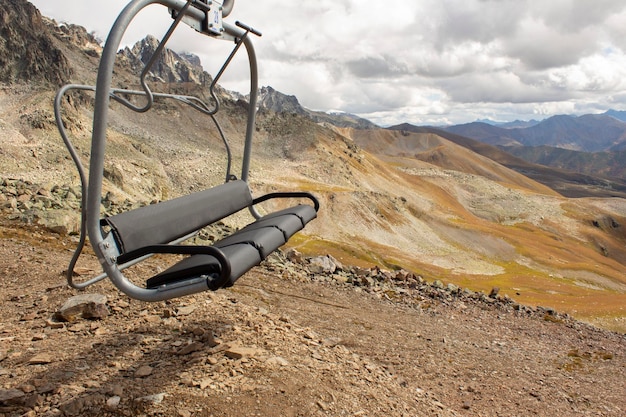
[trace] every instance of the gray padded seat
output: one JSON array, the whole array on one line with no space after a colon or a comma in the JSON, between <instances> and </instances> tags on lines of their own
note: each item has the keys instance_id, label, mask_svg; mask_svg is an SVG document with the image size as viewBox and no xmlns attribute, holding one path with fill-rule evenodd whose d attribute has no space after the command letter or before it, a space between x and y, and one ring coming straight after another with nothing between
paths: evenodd
<instances>
[{"instance_id":1,"label":"gray padded seat","mask_svg":"<svg viewBox=\"0 0 626 417\"><path fill-rule=\"evenodd\" d=\"M121 253L128 253L145 246L157 244L165 244L182 237L209 224L213 223L226 217L251 205L253 200L248 185L243 180L229 182L200 192L136 209L103 219L101 223L110 226Z\"/></svg>"}]
</instances>

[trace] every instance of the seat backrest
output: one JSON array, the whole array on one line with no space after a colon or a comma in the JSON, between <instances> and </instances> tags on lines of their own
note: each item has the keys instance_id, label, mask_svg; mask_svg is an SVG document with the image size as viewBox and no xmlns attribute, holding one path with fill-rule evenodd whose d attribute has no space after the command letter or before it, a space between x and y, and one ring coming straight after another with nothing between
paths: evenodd
<instances>
[{"instance_id":1,"label":"seat backrest","mask_svg":"<svg viewBox=\"0 0 626 417\"><path fill-rule=\"evenodd\" d=\"M114 236L121 254L151 245L166 244L196 231L243 209L250 206L253 201L250 190L246 182L241 180L236 180L199 192L151 205L146 206L103 219L103 224L109 226Z\"/></svg>"}]
</instances>

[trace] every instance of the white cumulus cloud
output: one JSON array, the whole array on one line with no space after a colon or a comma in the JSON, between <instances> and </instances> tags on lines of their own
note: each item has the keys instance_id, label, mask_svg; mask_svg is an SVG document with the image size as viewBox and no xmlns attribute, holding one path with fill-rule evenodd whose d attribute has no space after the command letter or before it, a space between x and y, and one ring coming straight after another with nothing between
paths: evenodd
<instances>
[{"instance_id":1,"label":"white cumulus cloud","mask_svg":"<svg viewBox=\"0 0 626 417\"><path fill-rule=\"evenodd\" d=\"M361 115L383 125L402 123L459 123L487 117L500 121L533 118L560 112L604 111L609 108L626 109L626 2L619 0L391 0L376 3L357 0L324 0L301 2L287 2L275 0L236 0L229 21L241 20L264 33L255 43L260 65L260 82L299 99L304 106L320 110L334 109ZM43 13L59 21L80 24L104 39L114 19L127 2L119 0L106 0L83 2L67 0L31 0ZM215 73L232 45L204 39L189 28L171 41L172 48L199 54L207 71ZM146 18L134 24L125 41L131 43L150 33L160 37L171 20L157 5L149 7ZM244 56L236 58L233 69L221 79L225 87L244 92L248 89Z\"/></svg>"}]
</instances>

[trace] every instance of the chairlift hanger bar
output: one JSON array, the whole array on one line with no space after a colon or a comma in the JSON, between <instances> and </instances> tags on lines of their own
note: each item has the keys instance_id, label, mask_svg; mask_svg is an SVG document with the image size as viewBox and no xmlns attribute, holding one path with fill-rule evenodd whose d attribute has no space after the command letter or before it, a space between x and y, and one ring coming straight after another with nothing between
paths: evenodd
<instances>
[{"instance_id":1,"label":"chairlift hanger bar","mask_svg":"<svg viewBox=\"0 0 626 417\"><path fill-rule=\"evenodd\" d=\"M82 289L108 276L115 286L130 297L145 301L159 301L233 285L238 278L259 263L317 216L319 202L312 194L304 192L273 193L254 198L247 182L250 163L258 93L258 73L255 52L248 33L261 36L260 32L240 22L230 25L220 19L230 13L234 0L132 0L122 11L112 27L102 52L96 86L70 85L61 88L55 99L55 116L60 133L78 169L83 190L80 242L68 269L68 282L73 288ZM109 107L112 100L140 113L149 110L155 97L170 98L189 105L212 118L226 145L228 164L225 184L103 218L101 211L102 190ZM156 61L153 56L141 72L142 91L113 88L112 83L114 65L123 35L135 16L145 7L157 3L177 12L170 12L174 20L155 53L160 54L171 34L181 21L211 38L235 41L235 47L211 87L212 97L215 83L242 44L246 48L250 69L250 90L246 131L241 168L241 180L230 177L230 148L214 116L220 106L218 100L213 110L198 97L152 92L144 79ZM70 90L96 91L88 178L79 156L66 134L61 116L62 96ZM196 234L200 229L247 208L256 220L243 228L209 246L179 244L184 240ZM191 255L145 281L145 287L138 286L121 273L123 269L156 253ZM82 283L73 281L72 273L87 236L104 270L103 274ZM308 199L312 204L301 204L260 216L253 206L267 200L278 198ZM147 104L143 107L133 105L124 95L146 96Z\"/></svg>"},{"instance_id":2,"label":"chairlift hanger bar","mask_svg":"<svg viewBox=\"0 0 626 417\"><path fill-rule=\"evenodd\" d=\"M210 116L214 120L214 109L210 109L204 102L196 97L139 91L112 88L113 65L124 33L137 14L146 7L152 4L160 4L173 10L184 11L183 16L191 16L196 22L205 18L205 12L194 6L202 7L197 0L132 0L121 12L113 25L108 37L102 54L96 86L76 85L67 85L59 90L55 99L55 115L60 132L79 172L83 193L82 200L81 239L67 272L68 283L75 288L82 289L102 279L102 275L83 283L73 281L73 270L88 235L92 244L103 244L98 224L87 218L99 218L100 212L104 148L106 142L107 108L111 99L132 109L136 108L119 94L143 95L150 97L172 98L190 105L194 108ZM96 91L96 106L101 109L94 112L91 153L88 177L80 159L72 144L67 136L61 116L62 97L71 90ZM218 36L214 33L198 31L215 39L232 40L245 46L250 67L250 102L242 163L241 179L247 181L250 164L253 132L255 127L255 121L258 85L258 72L254 47L247 36L247 32L258 33L258 31L246 30L247 25L234 26L222 21L224 31ZM137 298L152 299L152 295L145 294L145 290L137 290L118 278L119 272L104 271L104 275L109 277L119 288ZM232 179L230 172L230 150L227 144L228 161L226 179ZM175 293L181 294L194 289L188 288ZM219 125L216 124L220 135L224 138ZM190 19L181 19L188 24Z\"/></svg>"}]
</instances>

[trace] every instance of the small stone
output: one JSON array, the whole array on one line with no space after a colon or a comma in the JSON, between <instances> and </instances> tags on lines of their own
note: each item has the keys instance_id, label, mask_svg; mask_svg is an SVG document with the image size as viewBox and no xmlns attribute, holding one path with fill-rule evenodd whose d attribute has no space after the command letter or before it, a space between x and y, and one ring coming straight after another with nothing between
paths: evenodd
<instances>
[{"instance_id":1,"label":"small stone","mask_svg":"<svg viewBox=\"0 0 626 417\"><path fill-rule=\"evenodd\" d=\"M240 359L245 358L252 357L260 353L259 349L254 348L250 348L238 346L230 346L225 352L225 356L231 359Z\"/></svg>"},{"instance_id":2,"label":"small stone","mask_svg":"<svg viewBox=\"0 0 626 417\"><path fill-rule=\"evenodd\" d=\"M177 355L188 355L188 354L202 350L204 346L202 343L198 342L194 342L182 347L180 350L176 351Z\"/></svg>"},{"instance_id":3,"label":"small stone","mask_svg":"<svg viewBox=\"0 0 626 417\"><path fill-rule=\"evenodd\" d=\"M113 396L106 400L106 406L109 410L113 410L117 408L119 406L121 399L121 397L119 396Z\"/></svg>"},{"instance_id":4,"label":"small stone","mask_svg":"<svg viewBox=\"0 0 626 417\"><path fill-rule=\"evenodd\" d=\"M15 389L9 389L7 390L0 390L0 403L7 404L7 405L12 404L16 404L20 403L25 395L23 391Z\"/></svg>"},{"instance_id":5,"label":"small stone","mask_svg":"<svg viewBox=\"0 0 626 417\"><path fill-rule=\"evenodd\" d=\"M65 327L64 323L58 321L50 320L46 320L46 326L52 329L61 329Z\"/></svg>"},{"instance_id":6,"label":"small stone","mask_svg":"<svg viewBox=\"0 0 626 417\"><path fill-rule=\"evenodd\" d=\"M198 307L195 305L191 305L187 306L179 307L177 310L177 315L180 316L186 316L192 314Z\"/></svg>"},{"instance_id":7,"label":"small stone","mask_svg":"<svg viewBox=\"0 0 626 417\"><path fill-rule=\"evenodd\" d=\"M161 317L157 315L148 315L143 318L145 322L150 323L157 323L161 321Z\"/></svg>"},{"instance_id":8,"label":"small stone","mask_svg":"<svg viewBox=\"0 0 626 417\"><path fill-rule=\"evenodd\" d=\"M348 283L349 280L347 276L337 274L333 274L332 277L335 281L342 283Z\"/></svg>"},{"instance_id":9,"label":"small stone","mask_svg":"<svg viewBox=\"0 0 626 417\"><path fill-rule=\"evenodd\" d=\"M326 403L322 401L317 401L317 404L319 408L323 411L328 411L330 408L330 406Z\"/></svg>"},{"instance_id":10,"label":"small stone","mask_svg":"<svg viewBox=\"0 0 626 417\"><path fill-rule=\"evenodd\" d=\"M21 315L20 321L31 321L37 318L37 313L33 312L29 313L27 313L22 316Z\"/></svg>"},{"instance_id":11,"label":"small stone","mask_svg":"<svg viewBox=\"0 0 626 417\"><path fill-rule=\"evenodd\" d=\"M220 340L216 339L211 331L207 331L209 332L204 333L202 337L203 342L207 344L210 348L213 348L221 344Z\"/></svg>"},{"instance_id":12,"label":"small stone","mask_svg":"<svg viewBox=\"0 0 626 417\"><path fill-rule=\"evenodd\" d=\"M331 258L327 256L320 256L314 257L309 259L309 269L312 273L317 274L332 274L336 271L337 267Z\"/></svg>"},{"instance_id":13,"label":"small stone","mask_svg":"<svg viewBox=\"0 0 626 417\"><path fill-rule=\"evenodd\" d=\"M19 388L22 392L27 393L31 393L35 391L36 389L37 388L33 385L29 384L24 384L19 387Z\"/></svg>"},{"instance_id":14,"label":"small stone","mask_svg":"<svg viewBox=\"0 0 626 417\"><path fill-rule=\"evenodd\" d=\"M108 393L113 396L117 396L121 397L123 394L124 389L123 389L122 385L116 384L111 387Z\"/></svg>"},{"instance_id":15,"label":"small stone","mask_svg":"<svg viewBox=\"0 0 626 417\"><path fill-rule=\"evenodd\" d=\"M279 356L275 356L270 358L266 361L268 364L282 366L288 366L289 364L289 362L284 358Z\"/></svg>"},{"instance_id":16,"label":"small stone","mask_svg":"<svg viewBox=\"0 0 626 417\"><path fill-rule=\"evenodd\" d=\"M143 378L148 376L152 374L153 370L152 366L144 365L142 366L136 370L134 376L138 378Z\"/></svg>"},{"instance_id":17,"label":"small stone","mask_svg":"<svg viewBox=\"0 0 626 417\"><path fill-rule=\"evenodd\" d=\"M292 248L293 249L290 249L286 252L286 256L288 260L294 263L301 264L304 262L304 258L302 254L298 251L297 250Z\"/></svg>"},{"instance_id":18,"label":"small stone","mask_svg":"<svg viewBox=\"0 0 626 417\"><path fill-rule=\"evenodd\" d=\"M500 288L498 287L493 287L489 295L490 298L496 298L500 290Z\"/></svg>"},{"instance_id":19,"label":"small stone","mask_svg":"<svg viewBox=\"0 0 626 417\"><path fill-rule=\"evenodd\" d=\"M137 401L143 402L147 402L155 404L160 404L163 400L166 394L164 393L157 393L159 394L155 394L142 397L138 398Z\"/></svg>"},{"instance_id":20,"label":"small stone","mask_svg":"<svg viewBox=\"0 0 626 417\"><path fill-rule=\"evenodd\" d=\"M196 336L202 336L205 334L205 330L201 327L196 327L192 329L191 333L192 333Z\"/></svg>"},{"instance_id":21,"label":"small stone","mask_svg":"<svg viewBox=\"0 0 626 417\"><path fill-rule=\"evenodd\" d=\"M73 322L79 318L90 319L101 319L108 316L109 312L106 305L107 299L105 295L99 294L82 294L70 298L66 302L59 310L56 314L56 318L61 321Z\"/></svg>"},{"instance_id":22,"label":"small stone","mask_svg":"<svg viewBox=\"0 0 626 417\"><path fill-rule=\"evenodd\" d=\"M78 323L70 326L69 326L67 330L70 332L74 333L78 333L86 331L87 327L84 323Z\"/></svg>"},{"instance_id":23,"label":"small stone","mask_svg":"<svg viewBox=\"0 0 626 417\"><path fill-rule=\"evenodd\" d=\"M34 356L28 361L28 364L33 365L42 365L51 363L55 359L53 359L52 355L46 353L42 353Z\"/></svg>"}]
</instances>

